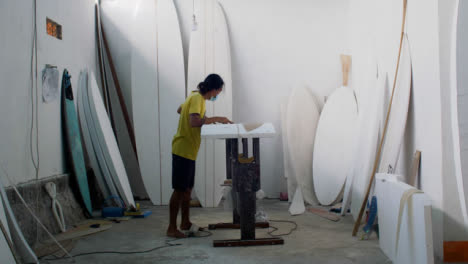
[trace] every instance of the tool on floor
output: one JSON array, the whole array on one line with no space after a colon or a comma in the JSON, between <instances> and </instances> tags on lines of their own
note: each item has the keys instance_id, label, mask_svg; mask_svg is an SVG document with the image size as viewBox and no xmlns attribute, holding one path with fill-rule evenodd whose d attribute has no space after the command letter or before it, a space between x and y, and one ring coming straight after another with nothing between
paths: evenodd
<instances>
[{"instance_id":1,"label":"tool on floor","mask_svg":"<svg viewBox=\"0 0 468 264\"><path fill-rule=\"evenodd\" d=\"M126 211L124 213L125 216L131 216L135 218L145 218L152 214L152 212L150 211L141 211L139 203L136 203L136 208L133 208Z\"/></svg>"}]
</instances>

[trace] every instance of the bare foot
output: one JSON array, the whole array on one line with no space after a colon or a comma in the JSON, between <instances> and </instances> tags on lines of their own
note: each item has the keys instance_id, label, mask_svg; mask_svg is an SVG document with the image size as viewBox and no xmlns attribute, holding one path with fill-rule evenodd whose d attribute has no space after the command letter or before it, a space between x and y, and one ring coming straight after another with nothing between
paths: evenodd
<instances>
[{"instance_id":1,"label":"bare foot","mask_svg":"<svg viewBox=\"0 0 468 264\"><path fill-rule=\"evenodd\" d=\"M175 230L168 230L166 233L166 234L168 237L179 238L186 238L187 236L178 230L177 229Z\"/></svg>"}]
</instances>

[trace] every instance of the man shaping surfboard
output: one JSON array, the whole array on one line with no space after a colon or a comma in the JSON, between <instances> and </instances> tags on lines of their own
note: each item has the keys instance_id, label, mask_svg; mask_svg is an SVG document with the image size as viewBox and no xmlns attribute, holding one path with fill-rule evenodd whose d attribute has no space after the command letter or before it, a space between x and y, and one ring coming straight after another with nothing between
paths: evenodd
<instances>
[{"instance_id":1,"label":"man shaping surfboard","mask_svg":"<svg viewBox=\"0 0 468 264\"><path fill-rule=\"evenodd\" d=\"M186 237L186 235L177 229L177 216L180 207L182 218L180 229L182 230L199 231L198 227L189 221L189 213L191 194L194 185L195 169L195 162L201 142L201 127L206 124L219 123L227 124L232 123L227 117L207 117L205 114L205 100L215 101L222 90L224 86L224 81L218 74L209 74L205 80L198 85L198 90L192 92L178 109L177 111L180 115L177 133L175 135L172 142L172 186L174 190L170 200L169 208L170 210L170 219L169 226L167 230L167 236L171 237L180 238Z\"/></svg>"}]
</instances>

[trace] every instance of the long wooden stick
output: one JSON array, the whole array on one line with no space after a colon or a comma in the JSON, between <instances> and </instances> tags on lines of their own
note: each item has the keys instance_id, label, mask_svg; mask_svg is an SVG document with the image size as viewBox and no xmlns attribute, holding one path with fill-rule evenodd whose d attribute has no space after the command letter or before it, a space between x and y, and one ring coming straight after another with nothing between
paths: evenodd
<instances>
[{"instance_id":1,"label":"long wooden stick","mask_svg":"<svg viewBox=\"0 0 468 264\"><path fill-rule=\"evenodd\" d=\"M101 28L102 32L102 37L104 44L104 46L111 71L111 73L116 90L118 96L122 111L125 122L132 146L136 156L137 161L139 159L138 158L136 146L135 136L132 124L131 125L130 119L126 105L125 101L124 100L122 90L118 79L113 61L105 34L104 29Z\"/></svg>"},{"instance_id":2,"label":"long wooden stick","mask_svg":"<svg viewBox=\"0 0 468 264\"><path fill-rule=\"evenodd\" d=\"M108 99L106 79L104 65L104 60L102 52L101 30L100 14L99 7L100 9L99 4L95 3L95 17L96 29L98 49L99 68L101 76L101 85L103 90L103 94L104 104L107 112L108 111Z\"/></svg>"},{"instance_id":3,"label":"long wooden stick","mask_svg":"<svg viewBox=\"0 0 468 264\"><path fill-rule=\"evenodd\" d=\"M382 136L376 156L374 162L371 178L369 182L367 190L360 209L358 217L354 225L352 235L356 236L357 233L362 220L362 217L369 197L372 184L374 180L377 169L379 162L385 137L386 136L389 118L391 111L393 99L395 91L396 83L398 75L398 72L400 64L401 53L404 35L404 29L406 20L407 0L403 0L403 19L402 23L401 36L399 50L397 64L393 85L391 97L387 112L385 124Z\"/></svg>"}]
</instances>

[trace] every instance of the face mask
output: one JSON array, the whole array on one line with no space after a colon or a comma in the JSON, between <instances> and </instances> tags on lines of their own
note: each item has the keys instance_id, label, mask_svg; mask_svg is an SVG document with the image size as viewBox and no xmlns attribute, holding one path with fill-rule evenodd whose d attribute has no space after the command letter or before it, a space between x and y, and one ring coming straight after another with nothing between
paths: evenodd
<instances>
[{"instance_id":1,"label":"face mask","mask_svg":"<svg viewBox=\"0 0 468 264\"><path fill-rule=\"evenodd\" d=\"M213 102L217 100L217 94L216 96L212 96L209 100Z\"/></svg>"}]
</instances>

